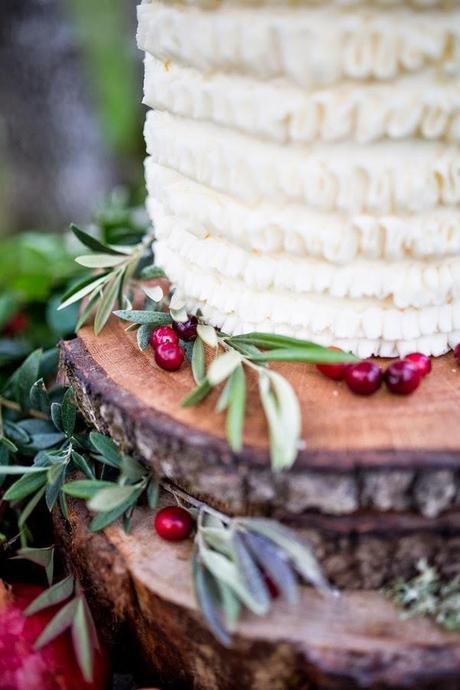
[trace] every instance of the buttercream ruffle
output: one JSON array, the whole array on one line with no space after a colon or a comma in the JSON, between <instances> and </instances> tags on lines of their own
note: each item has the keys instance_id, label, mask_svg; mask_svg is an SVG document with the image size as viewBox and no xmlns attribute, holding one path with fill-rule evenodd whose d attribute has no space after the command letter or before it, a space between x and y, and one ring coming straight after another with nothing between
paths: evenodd
<instances>
[{"instance_id":1,"label":"buttercream ruffle","mask_svg":"<svg viewBox=\"0 0 460 690\"><path fill-rule=\"evenodd\" d=\"M386 262L358 259L346 266L338 266L326 261L308 257L298 258L283 254L262 255L247 251L218 238L199 238L187 229L180 220L174 217L154 214L157 240L183 260L205 271L214 271L217 275L242 281L242 285L259 290L285 290L295 294L328 294L335 297L373 298L390 303L400 309L444 304L460 297L460 257L436 262L416 261Z\"/></svg>"},{"instance_id":2,"label":"buttercream ruffle","mask_svg":"<svg viewBox=\"0 0 460 690\"><path fill-rule=\"evenodd\" d=\"M371 341L376 344L382 341L392 344L392 350L372 352L384 356L394 356L403 346L412 349L416 343L425 351L435 335L439 346L443 342L446 350L460 332L460 301L440 306L401 310L383 306L381 301L369 299L348 299L315 294L301 295L274 289L261 291L245 286L241 281L204 270L190 261L186 262L161 241L154 244L158 264L163 266L182 297L186 298L188 308L215 310L214 322L230 334L253 330L279 332L285 325L300 338L308 332L313 340L320 342L339 339L349 345L348 349L359 353L359 341ZM429 354L442 354L442 350Z\"/></svg>"},{"instance_id":3,"label":"buttercream ruffle","mask_svg":"<svg viewBox=\"0 0 460 690\"><path fill-rule=\"evenodd\" d=\"M402 7L387 9L369 8L364 11L340 12L333 6L291 8L223 7L217 12L153 1L138 8L139 24L138 39L139 47L163 60L173 60L205 72L226 71L252 75L260 79L284 77L304 87L332 84L344 78L355 80L389 80L403 74L416 72L428 66L436 66L447 74L458 73L460 66L460 11L454 9L449 12L433 9L428 12L418 12Z\"/></svg>"},{"instance_id":4,"label":"buttercream ruffle","mask_svg":"<svg viewBox=\"0 0 460 690\"><path fill-rule=\"evenodd\" d=\"M414 137L460 141L460 87L455 79L439 82L435 70L402 80L397 90L390 84L374 84L358 85L349 83L318 91L308 92L284 80L262 81L249 77L220 73L205 75L194 68L164 62L147 54L145 62L144 103L150 107L168 111L177 115L208 121L281 143L298 142L353 140L364 143L384 138L399 139Z\"/></svg>"},{"instance_id":5,"label":"buttercream ruffle","mask_svg":"<svg viewBox=\"0 0 460 690\"><path fill-rule=\"evenodd\" d=\"M312 209L324 211L342 211L349 214L364 213L388 214L398 210L407 213L426 212L439 205L454 206L460 204L460 158L455 147L431 142L384 142L366 145L347 144L320 144L313 146L291 146L259 141L246 135L211 124L178 117L165 112L149 111L146 122L145 135L148 152L156 163L168 167L212 188L235 196L249 204L256 204L266 198L278 203L293 202L305 203Z\"/></svg>"},{"instance_id":6,"label":"buttercream ruffle","mask_svg":"<svg viewBox=\"0 0 460 690\"><path fill-rule=\"evenodd\" d=\"M298 257L307 256L325 259L335 264L346 264L358 257L386 260L445 258L460 256L460 210L439 208L425 214L391 216L359 215L348 217L343 215L317 212L299 204L278 205L266 200L253 207L245 205L239 201L195 182L167 168L157 165L151 158L147 158L145 167L148 196L147 204L152 216L157 220L159 215L179 217L183 226L199 237L220 237L245 249L267 254L284 252Z\"/></svg>"}]
</instances>

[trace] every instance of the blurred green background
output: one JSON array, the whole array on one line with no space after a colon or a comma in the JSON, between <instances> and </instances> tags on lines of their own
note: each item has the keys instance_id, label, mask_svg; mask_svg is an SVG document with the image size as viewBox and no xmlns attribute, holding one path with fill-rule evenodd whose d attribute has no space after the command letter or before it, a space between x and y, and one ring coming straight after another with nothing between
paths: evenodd
<instances>
[{"instance_id":1,"label":"blurred green background","mask_svg":"<svg viewBox=\"0 0 460 690\"><path fill-rule=\"evenodd\" d=\"M123 185L138 203L143 197L142 82L142 56L136 46L136 0L0 0L0 236L28 229L59 231L71 221L86 222L115 186Z\"/></svg>"}]
</instances>

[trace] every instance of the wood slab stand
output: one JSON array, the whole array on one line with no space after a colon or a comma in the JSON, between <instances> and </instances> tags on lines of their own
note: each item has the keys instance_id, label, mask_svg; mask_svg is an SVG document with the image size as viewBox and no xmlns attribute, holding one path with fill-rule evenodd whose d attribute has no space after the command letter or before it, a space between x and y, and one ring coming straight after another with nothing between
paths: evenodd
<instances>
[{"instance_id":1,"label":"wood slab stand","mask_svg":"<svg viewBox=\"0 0 460 690\"><path fill-rule=\"evenodd\" d=\"M194 385L188 365L173 375L156 367L151 351L139 352L134 333L127 333L122 322L113 318L98 338L89 327L82 329L77 339L61 344L61 371L73 387L81 409L89 420L170 481L214 506L233 514L263 513L280 519L309 539L328 577L343 589L377 589L397 575L411 576L417 559L427 557L449 578L460 572L460 373L451 354L434 361L433 372L411 398L398 398L383 390L369 400L352 395L345 387L320 376L312 366L297 364L276 366L295 386L303 411L303 434L306 444L292 470L278 475L271 474L267 446L267 432L254 381L250 381L244 451L232 454L225 441L223 417L214 412L215 394L196 408L182 409L179 403ZM133 536L127 537L115 526L102 535L87 537L85 510L73 510L69 526L57 525L75 567L96 591L103 589L110 609L120 612L153 668L176 682L170 687L203 690L259 689L302 690L364 688L430 688L434 690L460 690L460 635L448 635L426 621L401 622L393 607L376 592L348 592L338 601L325 600L306 589L301 609L261 621L247 618L239 632L236 651L223 650L209 635L192 605L190 563L182 560L188 547L172 547L156 540L141 510ZM124 572L119 584L110 571ZM168 655L167 646L175 650L173 662Z\"/></svg>"}]
</instances>

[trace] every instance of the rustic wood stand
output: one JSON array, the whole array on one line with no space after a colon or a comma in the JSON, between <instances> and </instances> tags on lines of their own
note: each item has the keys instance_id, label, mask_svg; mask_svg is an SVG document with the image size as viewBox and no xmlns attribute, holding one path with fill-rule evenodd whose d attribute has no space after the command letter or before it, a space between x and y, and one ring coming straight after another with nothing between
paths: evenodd
<instances>
[{"instance_id":1,"label":"rustic wood stand","mask_svg":"<svg viewBox=\"0 0 460 690\"><path fill-rule=\"evenodd\" d=\"M274 516L309 538L328 577L343 589L375 590L398 575L410 576L419 557L428 557L448 578L460 572L460 373L449 355L434 362L433 372L411 398L397 398L383 390L369 400L353 396L344 386L325 379L308 365L279 365L298 391L303 411L303 432L306 444L292 470L277 476L270 473L265 424L253 382L250 388L244 451L232 454L224 439L223 419L215 413L213 396L198 408L182 409L179 403L193 385L189 366L172 375L156 368L151 351L140 353L133 334L125 331L122 322L113 319L97 339L90 328L84 328L77 339L61 345L61 369L74 388L81 410L101 431L106 432L176 485L222 510L236 514L262 513ZM86 510L80 505L73 508L69 525L56 524L75 568L106 604L116 620L123 620L131 629L150 668L158 673L165 687L203 690L260 689L281 690L347 688L460 690L460 635L447 634L425 620L401 621L397 611L379 593L368 591L345 592L339 599L326 599L305 588L302 606L291 612L279 603L273 618L261 620L248 616L239 628L235 650L224 650L207 631L193 603L188 545L172 546L156 539L150 524L151 516L139 509L133 534L128 537L115 525L100 535L88 535Z\"/></svg>"}]
</instances>

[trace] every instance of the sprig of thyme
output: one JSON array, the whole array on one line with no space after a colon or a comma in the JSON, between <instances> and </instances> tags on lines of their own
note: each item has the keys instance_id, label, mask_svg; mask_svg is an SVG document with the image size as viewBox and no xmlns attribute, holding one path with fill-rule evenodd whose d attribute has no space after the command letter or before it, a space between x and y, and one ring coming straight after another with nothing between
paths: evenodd
<instances>
[{"instance_id":1,"label":"sprig of thyme","mask_svg":"<svg viewBox=\"0 0 460 690\"><path fill-rule=\"evenodd\" d=\"M444 582L436 568L428 564L426 560L420 560L417 565L418 574L408 581L399 578L394 584L385 591L386 595L402 608L402 616L408 618L419 615L431 617L438 624L448 630L460 632L460 578L456 577L449 582Z\"/></svg>"}]
</instances>

